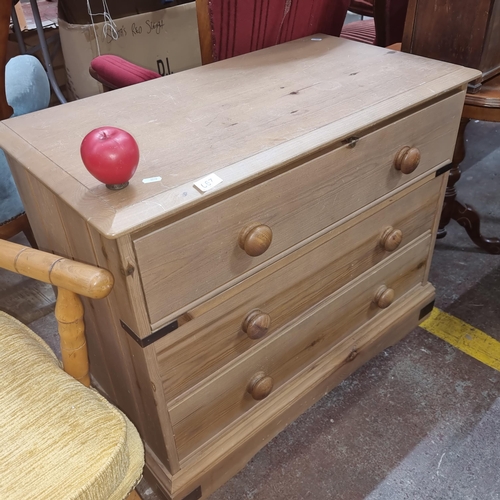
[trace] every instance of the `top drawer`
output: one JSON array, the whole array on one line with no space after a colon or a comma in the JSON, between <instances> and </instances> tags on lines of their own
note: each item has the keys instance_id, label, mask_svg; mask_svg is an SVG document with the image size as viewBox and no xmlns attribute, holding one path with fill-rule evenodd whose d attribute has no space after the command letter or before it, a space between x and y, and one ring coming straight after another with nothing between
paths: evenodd
<instances>
[{"instance_id":1,"label":"top drawer","mask_svg":"<svg viewBox=\"0 0 500 500\"><path fill-rule=\"evenodd\" d=\"M453 153L464 95L456 94L362 137L354 147L344 146L250 188L245 191L138 239L134 243L151 323L156 328L194 301L223 286L229 286L231 281L280 253L321 231L345 217L382 197L418 176L450 159ZM394 167L395 158L403 147L417 148L421 156L418 166L412 173L404 173ZM259 256L248 255L264 251Z\"/></svg>"}]
</instances>

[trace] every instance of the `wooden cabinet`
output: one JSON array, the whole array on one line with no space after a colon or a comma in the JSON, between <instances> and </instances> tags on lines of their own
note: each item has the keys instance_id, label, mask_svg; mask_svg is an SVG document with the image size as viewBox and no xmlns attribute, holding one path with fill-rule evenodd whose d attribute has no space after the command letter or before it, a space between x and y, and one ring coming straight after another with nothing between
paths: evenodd
<instances>
[{"instance_id":1,"label":"wooden cabinet","mask_svg":"<svg viewBox=\"0 0 500 500\"><path fill-rule=\"evenodd\" d=\"M473 1L453 0L410 0L409 3L402 47L403 51L478 69L483 73L476 86L470 89L478 88L481 81L492 77L500 72L500 0L477 0Z\"/></svg>"},{"instance_id":2,"label":"wooden cabinet","mask_svg":"<svg viewBox=\"0 0 500 500\"><path fill-rule=\"evenodd\" d=\"M93 383L132 418L146 444L147 466L166 494L174 500L204 498L241 468L273 436L367 360L411 331L431 310L435 291L427 279L447 174L442 176L451 160L467 83L480 74L474 70L325 36L301 40L4 122L0 127L0 146L5 149L41 248L107 268L115 275L116 285L109 298L85 305ZM142 153L138 171L126 190L110 191L87 173L78 154L81 140L88 131L102 125L116 125L134 134ZM222 181L205 192L194 183L214 173Z\"/></svg>"}]
</instances>

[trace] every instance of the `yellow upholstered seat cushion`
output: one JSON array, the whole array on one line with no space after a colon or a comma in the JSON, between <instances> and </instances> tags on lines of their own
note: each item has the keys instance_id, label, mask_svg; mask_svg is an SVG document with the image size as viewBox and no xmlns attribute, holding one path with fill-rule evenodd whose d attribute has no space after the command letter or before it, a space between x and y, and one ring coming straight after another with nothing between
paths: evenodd
<instances>
[{"instance_id":1,"label":"yellow upholstered seat cushion","mask_svg":"<svg viewBox=\"0 0 500 500\"><path fill-rule=\"evenodd\" d=\"M94 390L86 388L63 371L49 347L27 327L0 311L0 499L17 500L63 500L119 500L125 498L140 479L144 462L144 450L137 431L125 416Z\"/></svg>"}]
</instances>

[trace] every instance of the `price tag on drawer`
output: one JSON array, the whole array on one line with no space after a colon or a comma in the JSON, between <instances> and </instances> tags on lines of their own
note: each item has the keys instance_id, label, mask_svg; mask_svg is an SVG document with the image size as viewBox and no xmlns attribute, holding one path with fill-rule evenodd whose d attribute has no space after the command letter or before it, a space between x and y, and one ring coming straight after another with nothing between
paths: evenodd
<instances>
[{"instance_id":1,"label":"price tag on drawer","mask_svg":"<svg viewBox=\"0 0 500 500\"><path fill-rule=\"evenodd\" d=\"M213 173L194 183L194 185L197 189L203 193L208 191L213 188L217 185L224 181L219 177L214 173Z\"/></svg>"}]
</instances>

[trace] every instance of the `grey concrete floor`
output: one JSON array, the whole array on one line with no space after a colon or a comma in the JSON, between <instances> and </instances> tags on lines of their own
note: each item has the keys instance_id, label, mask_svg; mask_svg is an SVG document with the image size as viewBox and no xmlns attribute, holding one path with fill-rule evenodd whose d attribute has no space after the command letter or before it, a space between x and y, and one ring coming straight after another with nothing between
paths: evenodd
<instances>
[{"instance_id":1,"label":"grey concrete floor","mask_svg":"<svg viewBox=\"0 0 500 500\"><path fill-rule=\"evenodd\" d=\"M301 500L305 499L360 500L500 500L500 373L486 366L419 328L412 332L401 342L373 359L307 411L258 453L243 470L211 496L209 500ZM500 256L489 255L477 249L458 225L452 221L446 238L437 242L430 279L437 288L437 306L500 341ZM500 236L499 168L500 164L500 124L470 123L467 133L468 153L463 165L463 175L458 187L460 199L475 206L482 213L484 234ZM52 288L0 271L0 308L20 318L47 340L57 351ZM156 496L144 482L140 488L146 500L158 500Z\"/></svg>"}]
</instances>

